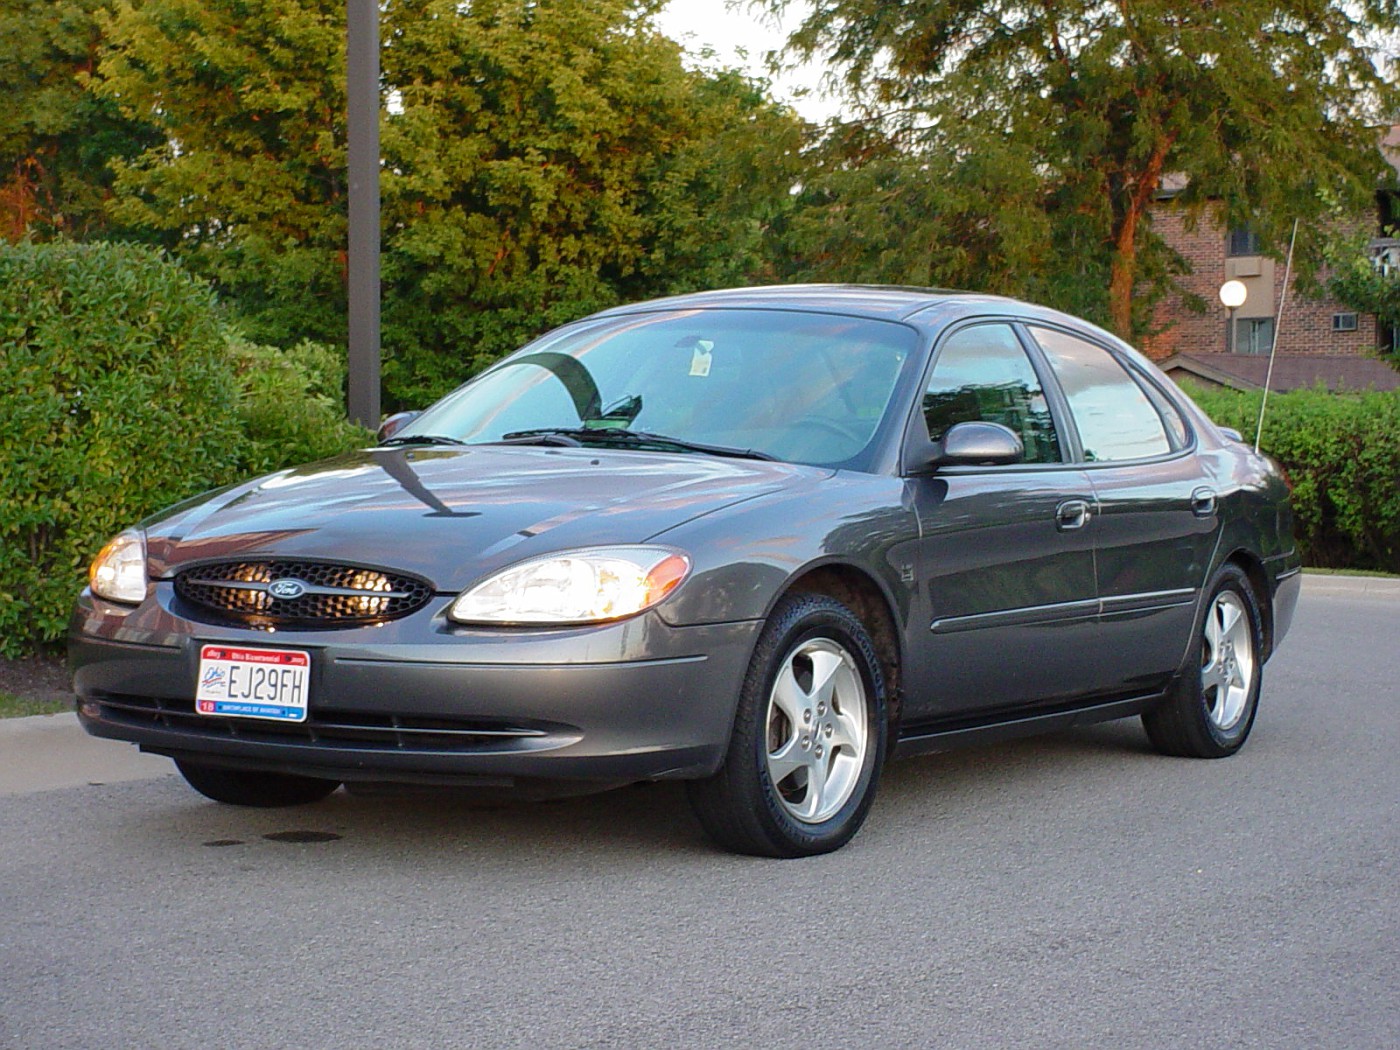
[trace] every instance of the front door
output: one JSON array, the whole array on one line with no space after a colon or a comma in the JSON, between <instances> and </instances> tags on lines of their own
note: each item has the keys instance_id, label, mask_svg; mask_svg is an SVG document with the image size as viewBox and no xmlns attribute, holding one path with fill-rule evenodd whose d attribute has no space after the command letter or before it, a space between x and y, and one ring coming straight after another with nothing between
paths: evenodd
<instances>
[{"instance_id":1,"label":"front door","mask_svg":"<svg viewBox=\"0 0 1400 1050\"><path fill-rule=\"evenodd\" d=\"M1097 512L1093 488L1083 468L1071 463L1034 366L1009 323L987 321L955 330L940 346L923 398L923 416L931 439L936 441L955 423L976 419L1002 423L1022 437L1026 462L1012 466L948 467L931 476L908 479L921 530L917 575L919 588L908 654L904 722L906 726L954 721L963 716L1070 698L1080 692L1098 654L1093 525Z\"/></svg>"}]
</instances>

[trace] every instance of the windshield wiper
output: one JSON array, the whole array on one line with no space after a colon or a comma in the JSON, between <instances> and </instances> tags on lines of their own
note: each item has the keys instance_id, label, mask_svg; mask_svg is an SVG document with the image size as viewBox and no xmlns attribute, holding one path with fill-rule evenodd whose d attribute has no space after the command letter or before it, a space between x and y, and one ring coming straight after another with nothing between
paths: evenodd
<instances>
[{"instance_id":1,"label":"windshield wiper","mask_svg":"<svg viewBox=\"0 0 1400 1050\"><path fill-rule=\"evenodd\" d=\"M560 438L581 442L585 441L612 442L633 447L651 445L677 450L740 458L774 461L775 457L757 450L702 443L650 432L610 427L546 427L505 433L502 438L503 443L520 443L532 439Z\"/></svg>"},{"instance_id":2,"label":"windshield wiper","mask_svg":"<svg viewBox=\"0 0 1400 1050\"><path fill-rule=\"evenodd\" d=\"M391 437L379 443L382 446L405 445L465 445L468 443L458 438L445 435L422 435L416 434Z\"/></svg>"},{"instance_id":3,"label":"windshield wiper","mask_svg":"<svg viewBox=\"0 0 1400 1050\"><path fill-rule=\"evenodd\" d=\"M494 444L531 445L541 445L571 447L580 447L582 443L576 438L565 432L551 429L513 432L505 435L498 441L489 443Z\"/></svg>"}]
</instances>

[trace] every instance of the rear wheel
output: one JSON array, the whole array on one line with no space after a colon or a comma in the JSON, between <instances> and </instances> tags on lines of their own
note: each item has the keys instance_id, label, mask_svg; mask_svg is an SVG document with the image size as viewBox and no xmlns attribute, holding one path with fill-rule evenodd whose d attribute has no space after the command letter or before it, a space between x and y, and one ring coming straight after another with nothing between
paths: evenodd
<instances>
[{"instance_id":1,"label":"rear wheel","mask_svg":"<svg viewBox=\"0 0 1400 1050\"><path fill-rule=\"evenodd\" d=\"M779 602L757 645L742 691L726 762L713 778L688 784L691 803L708 834L721 845L736 852L770 857L794 857L825 853L841 847L857 832L870 807L885 754L887 736L885 686L873 644L860 621L844 604L823 595L791 595Z\"/></svg>"},{"instance_id":2,"label":"rear wheel","mask_svg":"<svg viewBox=\"0 0 1400 1050\"><path fill-rule=\"evenodd\" d=\"M311 803L326 798L340 786L338 781L287 774L259 772L218 767L195 762L176 760L177 768L188 784L205 797L218 802L234 805L265 808L284 807Z\"/></svg>"},{"instance_id":3,"label":"rear wheel","mask_svg":"<svg viewBox=\"0 0 1400 1050\"><path fill-rule=\"evenodd\" d=\"M1183 677L1166 701L1141 716L1151 742L1161 753L1187 757L1217 758L1231 755L1242 746L1251 729L1256 713L1262 674L1261 616L1251 585L1242 571L1232 564L1223 567L1212 582L1206 614L1194 644L1192 667L1198 670Z\"/></svg>"}]
</instances>

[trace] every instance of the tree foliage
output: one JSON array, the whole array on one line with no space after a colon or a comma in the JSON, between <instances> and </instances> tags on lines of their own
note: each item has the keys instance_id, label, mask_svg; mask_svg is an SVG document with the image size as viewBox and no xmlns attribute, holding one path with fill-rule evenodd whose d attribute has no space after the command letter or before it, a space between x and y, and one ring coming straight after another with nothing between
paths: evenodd
<instances>
[{"instance_id":1,"label":"tree foliage","mask_svg":"<svg viewBox=\"0 0 1400 1050\"><path fill-rule=\"evenodd\" d=\"M156 142L154 130L141 120L122 117L115 105L86 91L85 78L94 71L100 40L99 18L107 0L0 0L0 94L6 102L0 113L0 236L13 242L27 236L42 239L59 234L79 238L116 232L104 211L113 180L106 164L110 158L132 156Z\"/></svg>"},{"instance_id":2,"label":"tree foliage","mask_svg":"<svg viewBox=\"0 0 1400 1050\"><path fill-rule=\"evenodd\" d=\"M315 335L338 341L344 332L343 270L346 238L344 0L118 0L105 26L106 47L93 91L131 117L151 121L161 132L160 140L134 159L116 162L116 216L127 224L163 235L192 271L213 279L227 301L242 307L254 338L292 342Z\"/></svg>"},{"instance_id":3,"label":"tree foliage","mask_svg":"<svg viewBox=\"0 0 1400 1050\"><path fill-rule=\"evenodd\" d=\"M388 14L393 33L384 61L386 83L397 91L403 111L385 120L386 204L392 248L387 277L400 290L385 306L388 386L421 401L545 327L621 300L748 279L757 267L763 213L785 202L790 178L782 161L796 152L799 123L733 74L707 75L685 70L676 44L655 32L646 13L621 0L521 3L516 0L477 0L464 12L456 0L406 0Z\"/></svg>"},{"instance_id":4,"label":"tree foliage","mask_svg":"<svg viewBox=\"0 0 1400 1050\"><path fill-rule=\"evenodd\" d=\"M909 149L879 128L856 124L837 128L807 153L808 169L793 211L783 227L782 273L789 279L849 281L971 289L1049 303L1084 316L1100 316L1108 273L1093 223L1074 213L1062 214L1053 209L1031 155L993 137L960 156ZM1144 296L1136 306L1146 311L1150 303Z\"/></svg>"},{"instance_id":5,"label":"tree foliage","mask_svg":"<svg viewBox=\"0 0 1400 1050\"><path fill-rule=\"evenodd\" d=\"M622 299L745 280L760 272L769 221L786 207L803 125L740 76L686 70L677 45L654 30L649 9L621 0L396 0L382 8L385 383L388 404L422 403L545 327ZM240 307L255 339L343 338L345 238L343 0L123 0L116 8L98 90L133 115L149 116L165 133L165 142L118 169L119 213L126 221L177 235L176 250Z\"/></svg>"},{"instance_id":6,"label":"tree foliage","mask_svg":"<svg viewBox=\"0 0 1400 1050\"><path fill-rule=\"evenodd\" d=\"M1374 128L1395 110L1397 94L1375 40L1400 22L1395 0L1233 0L1226 4L1191 0L977 0L816 0L790 43L797 55L826 59L874 127L908 159L899 176L907 186L925 177L937 184L909 192L959 204L959 189L984 190L966 214L982 217L980 255L990 283L1022 284L1011 264L1036 265L1048 256L1060 293L1074 296L1074 256L1095 279L1092 302L1077 307L1126 336L1146 325L1151 298L1170 280L1173 260L1150 232L1149 207L1170 174L1185 185L1180 200L1196 214L1211 205L1232 225L1251 224L1267 247L1280 243L1294 217L1312 218L1338 208L1364 208L1385 173ZM914 233L914 250L938 254L946 211L937 213ZM1009 201L1023 216L1021 225L1006 221ZM1043 234L1040 249L1026 246L1026 234ZM919 212L904 209L906 233Z\"/></svg>"},{"instance_id":7,"label":"tree foliage","mask_svg":"<svg viewBox=\"0 0 1400 1050\"><path fill-rule=\"evenodd\" d=\"M1374 314L1381 325L1390 329L1400 328L1400 271L1392 266L1383 266L1371 248L1369 236L1365 232L1342 234L1329 240L1324 248L1327 265L1326 289L1345 305L1358 312ZM1385 235L1393 240L1399 231L1388 227ZM1393 352L1400 351L1400 347L1392 347Z\"/></svg>"}]
</instances>

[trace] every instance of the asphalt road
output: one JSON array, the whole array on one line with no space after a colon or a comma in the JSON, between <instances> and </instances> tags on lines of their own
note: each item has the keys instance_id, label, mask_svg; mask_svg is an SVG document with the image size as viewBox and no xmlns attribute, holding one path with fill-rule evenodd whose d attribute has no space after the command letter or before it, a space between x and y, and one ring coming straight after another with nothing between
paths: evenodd
<instances>
[{"instance_id":1,"label":"asphalt road","mask_svg":"<svg viewBox=\"0 0 1400 1050\"><path fill-rule=\"evenodd\" d=\"M1266 672L1262 712L1247 748L1229 761L1168 760L1150 754L1137 721L894 764L867 827L844 852L792 863L727 857L707 845L675 786L640 787L568 802L490 806L454 798L356 798L340 793L317 807L271 812L240 811L204 802L173 776L0 796L0 1048L470 1047L1139 1047L1382 1048L1400 1045L1400 600L1308 589L1292 634Z\"/></svg>"}]
</instances>

